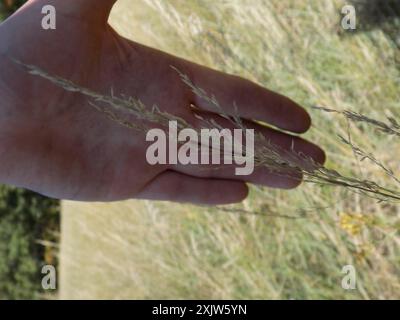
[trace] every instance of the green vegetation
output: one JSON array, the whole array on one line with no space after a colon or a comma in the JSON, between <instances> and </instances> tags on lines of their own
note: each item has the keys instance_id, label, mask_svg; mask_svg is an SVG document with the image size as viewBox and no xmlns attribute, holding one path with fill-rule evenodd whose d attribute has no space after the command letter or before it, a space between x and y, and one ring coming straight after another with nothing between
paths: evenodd
<instances>
[{"instance_id":1,"label":"green vegetation","mask_svg":"<svg viewBox=\"0 0 400 320\"><path fill-rule=\"evenodd\" d=\"M4 19L10 15L14 12L28 0L1 0L0 3L0 21Z\"/></svg>"},{"instance_id":2,"label":"green vegetation","mask_svg":"<svg viewBox=\"0 0 400 320\"><path fill-rule=\"evenodd\" d=\"M10 187L0 186L0 299L33 299L40 298L44 293L41 287L41 266L48 264L57 265L57 245L49 246L49 243L54 243L58 241L59 219L59 206L57 201L48 199L30 191Z\"/></svg>"}]
</instances>

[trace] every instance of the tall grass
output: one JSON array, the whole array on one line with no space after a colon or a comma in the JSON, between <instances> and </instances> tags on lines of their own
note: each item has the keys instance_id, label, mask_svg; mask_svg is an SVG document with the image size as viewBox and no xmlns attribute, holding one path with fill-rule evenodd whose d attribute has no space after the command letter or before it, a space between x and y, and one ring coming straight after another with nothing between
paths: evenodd
<instances>
[{"instance_id":1,"label":"tall grass","mask_svg":"<svg viewBox=\"0 0 400 320\"><path fill-rule=\"evenodd\" d=\"M348 189L325 186L305 185L291 192L254 187L250 196L243 204L219 209L141 201L132 201L116 204L92 204L64 203L61 255L61 298L247 298L399 298L400 287L399 276L399 206L362 196ZM384 124L390 119L399 119L400 95L399 51L393 38L378 27L347 33L340 29L340 8L344 3L338 0L304 1L255 0L205 1L156 0L132 1L125 0L118 3L111 21L118 31L127 36L195 61L231 73L236 73L289 96L311 110L315 128L306 136L324 146L328 156L327 166L349 177L358 177L398 190L395 178L399 170L400 150L397 137L375 129L368 121L349 121L349 117L313 110L311 106L321 106L337 110L349 110L350 114L363 114ZM357 272L357 290L346 291L341 286L342 266L353 264Z\"/></svg>"}]
</instances>

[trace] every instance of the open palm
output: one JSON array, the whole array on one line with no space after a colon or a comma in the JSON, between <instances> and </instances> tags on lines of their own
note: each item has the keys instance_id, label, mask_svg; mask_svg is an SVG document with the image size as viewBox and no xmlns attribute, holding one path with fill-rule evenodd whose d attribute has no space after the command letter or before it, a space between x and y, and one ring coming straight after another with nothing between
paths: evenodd
<instances>
[{"instance_id":1,"label":"open palm","mask_svg":"<svg viewBox=\"0 0 400 320\"><path fill-rule=\"evenodd\" d=\"M3 56L0 63L0 90L2 97L0 128L1 182L28 188L52 197L88 201L108 201L132 198L142 198L210 204L238 202L247 196L246 182L281 188L291 188L299 185L299 179L272 173L264 168L257 168L251 176L235 176L232 168L209 170L203 166L162 165L152 166L146 162L146 150L145 133L133 131L110 120L88 104L88 98L78 93L67 92L43 79L29 75L5 56L12 57L29 64L36 65L50 74L61 76L85 87L107 94L113 89L115 94L124 94L138 98L147 106L157 105L162 110L180 117L195 126L200 124L189 107L191 103L204 111L204 117L214 117L224 125L223 119L213 112L212 106L196 97L170 66L175 66L187 74L196 85L215 95L227 114L238 113L243 119L264 121L287 131L302 133L310 127L310 118L304 110L289 99L241 78L209 69L122 38L106 22L114 0L68 0L31 0L18 12L0 26L0 49ZM320 148L302 139L248 121L248 125L260 131L269 139L285 148L295 148L319 162L324 162L324 153ZM42 18L41 9L46 4L53 4L57 11L57 30L42 30L40 22ZM238 109L233 111L232 101L237 103Z\"/></svg>"}]
</instances>

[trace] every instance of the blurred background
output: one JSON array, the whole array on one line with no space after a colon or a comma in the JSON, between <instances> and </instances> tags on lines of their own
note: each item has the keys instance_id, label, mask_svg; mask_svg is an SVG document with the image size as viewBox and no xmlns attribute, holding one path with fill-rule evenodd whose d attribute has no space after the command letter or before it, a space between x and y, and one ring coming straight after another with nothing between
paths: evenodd
<instances>
[{"instance_id":1,"label":"blurred background","mask_svg":"<svg viewBox=\"0 0 400 320\"><path fill-rule=\"evenodd\" d=\"M59 203L31 192L3 186L0 191L0 298L143 299L394 299L400 298L400 204L368 198L344 188L305 184L296 190L288 192L252 187L250 198L239 205L214 208L143 201L129 201L111 204L66 202ZM341 116L312 109L316 105L340 110L348 109L385 122L388 116L400 120L400 3L396 0L269 0L119 0L113 10L109 23L120 33L131 39L223 71L240 75L292 98L307 108L312 115L314 127L307 135L327 150L329 167L347 176L370 180L399 191L399 184L374 162L357 156L352 148L342 142L338 136L350 137L353 143L398 174L400 157L399 138L375 130L365 123L351 123ZM49 294L41 289L41 267L45 264L57 265L59 277L59 289ZM345 4L356 7L357 30L343 30L341 10ZM344 265L353 265L356 271L357 290L345 290L341 285ZM1 0L0 16L4 19L25 1Z\"/></svg>"}]
</instances>

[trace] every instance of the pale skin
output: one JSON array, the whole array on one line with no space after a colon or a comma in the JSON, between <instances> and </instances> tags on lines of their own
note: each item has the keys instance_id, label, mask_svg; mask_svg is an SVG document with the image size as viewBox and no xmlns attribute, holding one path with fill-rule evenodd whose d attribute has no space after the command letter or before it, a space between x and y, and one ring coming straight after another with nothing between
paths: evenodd
<instances>
[{"instance_id":1,"label":"pale skin","mask_svg":"<svg viewBox=\"0 0 400 320\"><path fill-rule=\"evenodd\" d=\"M261 132L275 143L285 148L294 147L321 164L326 160L321 148L299 137L262 126L250 120L260 120L289 132L302 133L309 129L311 121L307 112L292 100L239 77L218 72L128 40L118 35L107 23L108 15L116 0L32 0L0 26L0 167L0 182L30 189L54 198L88 201L113 201L133 198L182 202L211 205L240 202L248 196L248 183L278 188L290 189L300 185L301 176L274 174L263 168L257 168L251 176L236 176L232 167L217 169L201 165L151 165L147 163L145 133L139 133L110 120L88 104L88 98L81 94L68 92L43 79L28 74L7 57L12 57L104 94L109 94L111 86L116 94L122 93L139 99L148 106L158 105L160 109L183 118L194 126L200 125L189 105L193 104L205 111L204 115L226 124L215 112L214 108L195 96L181 80L171 65L186 73L196 85L215 95L227 114L237 113L248 121L247 125ZM41 8L48 3L57 8L57 30L45 31L41 28ZM239 107L234 111L233 100Z\"/></svg>"}]
</instances>

